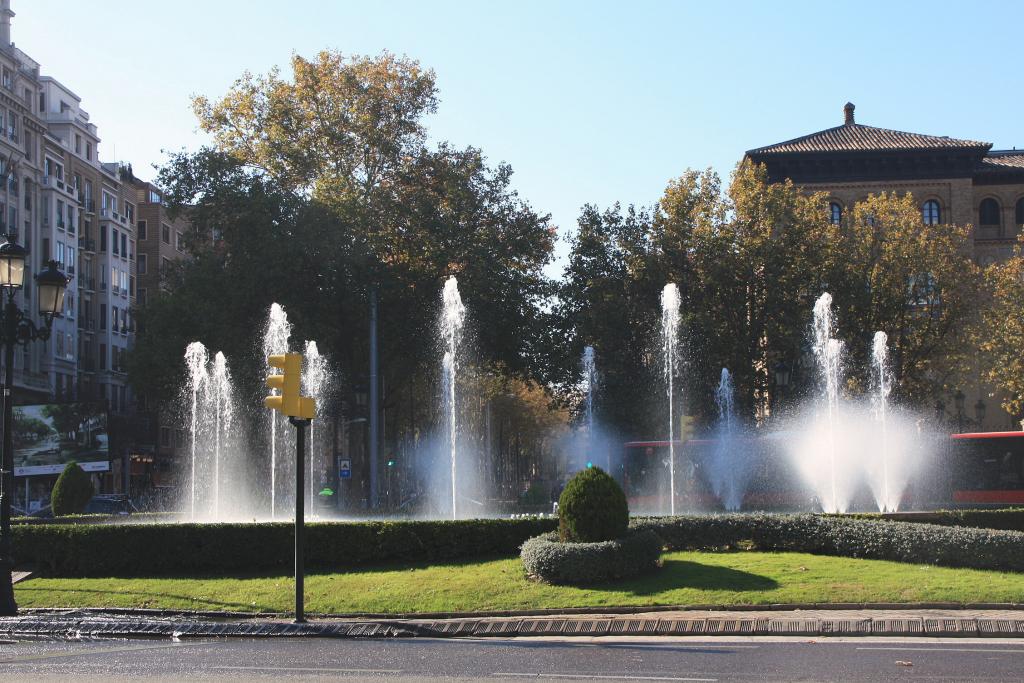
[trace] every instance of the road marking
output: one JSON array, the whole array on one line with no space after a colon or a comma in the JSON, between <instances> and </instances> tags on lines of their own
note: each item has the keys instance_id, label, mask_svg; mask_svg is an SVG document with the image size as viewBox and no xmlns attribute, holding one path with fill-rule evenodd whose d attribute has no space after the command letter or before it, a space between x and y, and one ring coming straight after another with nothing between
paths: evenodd
<instances>
[{"instance_id":1,"label":"road marking","mask_svg":"<svg viewBox=\"0 0 1024 683\"><path fill-rule=\"evenodd\" d=\"M25 662L52 659L74 657L97 654L106 654L156 649L162 649L170 647L181 647L185 644L173 643L161 644L105 648L97 648L73 651L27 655L0 660L0 664L15 664L21 662Z\"/></svg>"},{"instance_id":2,"label":"road marking","mask_svg":"<svg viewBox=\"0 0 1024 683\"><path fill-rule=\"evenodd\" d=\"M998 649L976 648L947 648L931 647L923 648L901 647L857 647L856 650L874 650L897 651L911 651L934 652L939 651L956 652L1003 653L1024 654L1024 649Z\"/></svg>"},{"instance_id":3,"label":"road marking","mask_svg":"<svg viewBox=\"0 0 1024 683\"><path fill-rule=\"evenodd\" d=\"M304 667L255 666L214 666L209 668L220 670L252 671L295 672L349 673L363 673L400 674L402 670L366 669L332 668Z\"/></svg>"},{"instance_id":4,"label":"road marking","mask_svg":"<svg viewBox=\"0 0 1024 683\"><path fill-rule=\"evenodd\" d=\"M700 682L713 683L719 679L711 678L668 677L625 675L598 675L546 673L526 673L504 672L493 672L491 676L504 677L553 678L558 679L573 679L592 680L596 679L607 680L638 680L661 681Z\"/></svg>"}]
</instances>

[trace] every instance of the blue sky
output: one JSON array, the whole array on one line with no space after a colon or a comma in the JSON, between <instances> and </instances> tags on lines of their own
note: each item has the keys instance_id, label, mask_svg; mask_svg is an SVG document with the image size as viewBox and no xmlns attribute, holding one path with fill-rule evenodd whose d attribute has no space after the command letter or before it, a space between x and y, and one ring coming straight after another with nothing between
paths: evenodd
<instances>
[{"instance_id":1,"label":"blue sky","mask_svg":"<svg viewBox=\"0 0 1024 683\"><path fill-rule=\"evenodd\" d=\"M442 104L428 123L433 139L480 147L491 161L512 164L516 189L538 210L550 212L564 234L573 227L582 204L653 204L669 180L688 168L713 167L725 176L745 150L840 124L845 101L856 103L858 123L987 141L1000 148L1024 145L1020 28L1024 23L1024 2L851 2L369 2L205 0L71 2L67 0L14 0L13 41L80 96L102 135L101 158L130 161L140 177L152 177L151 165L163 160L162 149L196 148L202 143L188 101L192 94L220 95L246 69L257 73L287 62L293 51L308 55L326 47L364 55L386 50L410 56L436 71Z\"/></svg>"}]
</instances>

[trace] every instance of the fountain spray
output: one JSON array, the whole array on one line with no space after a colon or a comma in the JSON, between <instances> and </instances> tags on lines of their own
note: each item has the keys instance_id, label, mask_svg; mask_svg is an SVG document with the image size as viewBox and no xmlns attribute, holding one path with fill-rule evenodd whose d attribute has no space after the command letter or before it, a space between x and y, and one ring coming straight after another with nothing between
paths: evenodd
<instances>
[{"instance_id":1,"label":"fountain spray","mask_svg":"<svg viewBox=\"0 0 1024 683\"><path fill-rule=\"evenodd\" d=\"M824 397L826 402L828 422L828 443L830 472L831 508L827 512L841 512L837 491L836 474L836 452L835 435L839 418L839 387L841 383L843 343L834 338L834 319L831 307L833 298L826 292L821 295L814 305L813 314L813 349L823 382Z\"/></svg>"},{"instance_id":2,"label":"fountain spray","mask_svg":"<svg viewBox=\"0 0 1024 683\"><path fill-rule=\"evenodd\" d=\"M452 275L445 283L442 295L443 308L440 323L440 332L445 348L442 364L442 380L448 433L451 481L452 518L457 520L457 482L456 457L458 432L456 402L456 385L458 365L458 354L465 320L466 310L461 299L456 278Z\"/></svg>"},{"instance_id":3,"label":"fountain spray","mask_svg":"<svg viewBox=\"0 0 1024 683\"><path fill-rule=\"evenodd\" d=\"M291 327L284 309L278 303L273 303L270 309L269 318L264 336L262 349L265 363L268 356L288 353ZM271 518L276 518L276 480L277 458L276 440L278 416L276 411L270 410L270 429L271 461L270 465L271 479ZM267 365L268 374L276 374L279 370Z\"/></svg>"},{"instance_id":4,"label":"fountain spray","mask_svg":"<svg viewBox=\"0 0 1024 683\"><path fill-rule=\"evenodd\" d=\"M312 397L315 401L316 409L318 416L324 412L325 400L329 378L328 363L326 357L320 354L316 341L306 341L302 381L304 389L304 395ZM316 484L314 478L314 465L317 453L314 431L315 420L309 425L309 474L308 478L310 515L313 511L313 504L316 494Z\"/></svg>"},{"instance_id":5,"label":"fountain spray","mask_svg":"<svg viewBox=\"0 0 1024 683\"><path fill-rule=\"evenodd\" d=\"M230 433L233 411L230 376L225 355L219 351L215 354L211 384L211 388L214 401L215 430L214 463L214 512L215 518L219 518L220 510L220 497L221 487L220 482L222 439L222 432L225 440Z\"/></svg>"},{"instance_id":6,"label":"fountain spray","mask_svg":"<svg viewBox=\"0 0 1024 683\"><path fill-rule=\"evenodd\" d=\"M889 462L887 425L888 419L888 397L891 392L893 380L888 360L887 336L885 332L877 331L874 336L872 350L872 362L873 366L872 381L875 390L874 401L875 415L880 424L882 446L881 451L883 476L881 512L895 511L895 506L890 499L889 482Z\"/></svg>"},{"instance_id":7,"label":"fountain spray","mask_svg":"<svg viewBox=\"0 0 1024 683\"><path fill-rule=\"evenodd\" d=\"M671 515L675 515L675 459L674 436L674 378L679 360L678 331L680 320L680 300L678 288L673 282L665 285L661 295L662 313L662 337L663 371L667 386L669 439L670 502L669 509Z\"/></svg>"},{"instance_id":8,"label":"fountain spray","mask_svg":"<svg viewBox=\"0 0 1024 683\"><path fill-rule=\"evenodd\" d=\"M189 344L186 349L185 358L189 379L189 390L191 394L191 433L192 441L191 445L190 502L190 517L195 519L196 491L196 462L198 402L200 388L208 388L209 379L207 370L208 354L206 347L200 342L196 341Z\"/></svg>"}]
</instances>

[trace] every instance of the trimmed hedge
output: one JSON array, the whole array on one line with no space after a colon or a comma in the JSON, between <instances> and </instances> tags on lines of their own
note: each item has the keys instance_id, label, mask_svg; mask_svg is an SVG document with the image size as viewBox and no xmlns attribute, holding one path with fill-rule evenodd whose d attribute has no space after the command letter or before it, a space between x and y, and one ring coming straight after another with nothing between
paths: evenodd
<instances>
[{"instance_id":1,"label":"trimmed hedge","mask_svg":"<svg viewBox=\"0 0 1024 683\"><path fill-rule=\"evenodd\" d=\"M53 514L57 516L76 514L81 514L94 494L94 487L90 476L83 471L77 462L72 461L67 463L57 480L51 492L51 503Z\"/></svg>"},{"instance_id":2,"label":"trimmed hedge","mask_svg":"<svg viewBox=\"0 0 1024 683\"><path fill-rule=\"evenodd\" d=\"M35 525L13 526L13 552L18 565L27 564L46 575L63 577L231 575L274 572L289 573L293 567L293 523L248 524L205 524ZM308 568L328 570L392 561L431 561L515 554L526 539L556 529L556 519L533 519L507 520L423 521L331 523L313 523L306 526L306 564Z\"/></svg>"},{"instance_id":3,"label":"trimmed hedge","mask_svg":"<svg viewBox=\"0 0 1024 683\"><path fill-rule=\"evenodd\" d=\"M748 541L758 550L792 551L818 554L981 569L1024 571L1024 532L993 530L965 527L943 527L938 525L805 514L787 515L752 514L727 514L635 519L632 528L654 531L671 550L693 549L710 550L736 546Z\"/></svg>"},{"instance_id":4,"label":"trimmed hedge","mask_svg":"<svg viewBox=\"0 0 1024 683\"><path fill-rule=\"evenodd\" d=\"M528 540L522 545L521 558L527 575L554 584L583 584L632 577L657 568L662 548L662 540L651 530L640 530L627 533L624 537L616 540L585 543L561 542L557 533L548 533Z\"/></svg>"},{"instance_id":5,"label":"trimmed hedge","mask_svg":"<svg viewBox=\"0 0 1024 683\"><path fill-rule=\"evenodd\" d=\"M864 519L910 522L948 526L959 526L1003 530L1024 531L1024 508L1008 508L1006 509L979 509L945 510L922 512L870 513L857 514L853 516Z\"/></svg>"}]
</instances>

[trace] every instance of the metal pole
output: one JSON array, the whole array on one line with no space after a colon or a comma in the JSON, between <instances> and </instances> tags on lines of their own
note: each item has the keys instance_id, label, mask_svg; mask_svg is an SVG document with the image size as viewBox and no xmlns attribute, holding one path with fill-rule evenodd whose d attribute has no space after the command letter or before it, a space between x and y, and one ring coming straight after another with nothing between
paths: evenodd
<instances>
[{"instance_id":1,"label":"metal pole","mask_svg":"<svg viewBox=\"0 0 1024 683\"><path fill-rule=\"evenodd\" d=\"M369 291L369 402L368 413L369 427L369 502L371 510L376 510L378 506L379 414L378 342L377 335L378 313L377 288L373 285Z\"/></svg>"},{"instance_id":2,"label":"metal pole","mask_svg":"<svg viewBox=\"0 0 1024 683\"><path fill-rule=\"evenodd\" d=\"M305 452L305 428L310 424L309 420L290 418L290 422L296 427L296 461L295 465L296 477L294 557L295 575L295 623L305 623L304 608L304 474Z\"/></svg>"},{"instance_id":3,"label":"metal pole","mask_svg":"<svg viewBox=\"0 0 1024 683\"><path fill-rule=\"evenodd\" d=\"M0 492L0 559L0 616L12 616L17 614L17 607L13 593L12 574L14 566L11 547L11 500L14 485L13 468L13 395L14 336L12 328L16 320L17 310L11 295L5 306L3 324L4 364L2 460L0 464L2 471L2 488Z\"/></svg>"}]
</instances>

